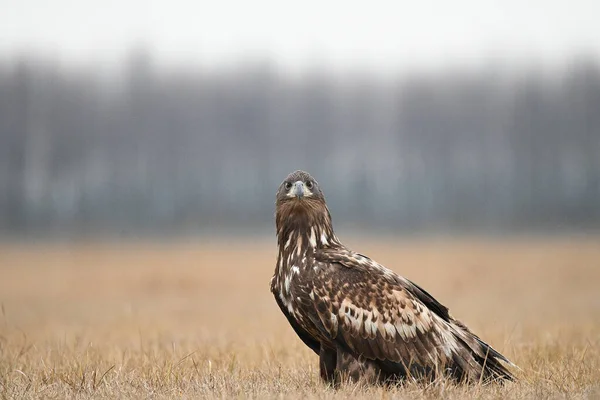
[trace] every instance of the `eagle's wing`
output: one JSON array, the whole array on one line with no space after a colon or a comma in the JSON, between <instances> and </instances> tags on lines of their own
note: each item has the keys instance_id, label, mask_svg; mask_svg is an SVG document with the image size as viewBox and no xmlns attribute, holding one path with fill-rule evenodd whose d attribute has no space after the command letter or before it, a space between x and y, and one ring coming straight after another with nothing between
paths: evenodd
<instances>
[{"instance_id":1,"label":"eagle's wing","mask_svg":"<svg viewBox=\"0 0 600 400\"><path fill-rule=\"evenodd\" d=\"M406 374L414 373L435 374L441 367L449 370L454 376L474 380L501 377L511 379L511 374L498 360L509 361L474 335L460 323L455 324L447 309L421 288L365 256L343 249L327 249L315 254L317 260L328 264L330 268L324 268L321 276L314 280L310 298L314 307L311 318L316 326L335 343L357 356L379 361L385 371Z\"/></svg>"}]
</instances>

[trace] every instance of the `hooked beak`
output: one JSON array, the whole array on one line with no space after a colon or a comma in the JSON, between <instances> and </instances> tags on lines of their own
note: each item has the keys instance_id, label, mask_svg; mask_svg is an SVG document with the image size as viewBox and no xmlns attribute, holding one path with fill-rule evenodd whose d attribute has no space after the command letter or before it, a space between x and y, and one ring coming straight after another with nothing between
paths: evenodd
<instances>
[{"instance_id":1,"label":"hooked beak","mask_svg":"<svg viewBox=\"0 0 600 400\"><path fill-rule=\"evenodd\" d=\"M292 189L291 190L292 195L293 195L299 199L300 199L304 196L305 192L304 184L302 181L299 181L295 182Z\"/></svg>"}]
</instances>

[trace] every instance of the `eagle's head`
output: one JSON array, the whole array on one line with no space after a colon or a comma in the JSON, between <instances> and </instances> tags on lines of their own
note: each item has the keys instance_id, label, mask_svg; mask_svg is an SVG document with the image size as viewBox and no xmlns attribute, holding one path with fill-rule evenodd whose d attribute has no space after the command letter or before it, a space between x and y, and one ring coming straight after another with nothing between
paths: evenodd
<instances>
[{"instance_id":1,"label":"eagle's head","mask_svg":"<svg viewBox=\"0 0 600 400\"><path fill-rule=\"evenodd\" d=\"M321 190L316 180L308 173L304 171L298 170L289 174L281 184L278 189L276 203L277 207L287 206L290 207L308 207L325 206L325 199Z\"/></svg>"},{"instance_id":2,"label":"eagle's head","mask_svg":"<svg viewBox=\"0 0 600 400\"><path fill-rule=\"evenodd\" d=\"M288 175L279 186L276 197L276 225L279 241L285 241L292 234L299 234L303 236L316 235L324 235L328 238L334 238L330 214L322 191L317 181L307 172L298 170Z\"/></svg>"}]
</instances>

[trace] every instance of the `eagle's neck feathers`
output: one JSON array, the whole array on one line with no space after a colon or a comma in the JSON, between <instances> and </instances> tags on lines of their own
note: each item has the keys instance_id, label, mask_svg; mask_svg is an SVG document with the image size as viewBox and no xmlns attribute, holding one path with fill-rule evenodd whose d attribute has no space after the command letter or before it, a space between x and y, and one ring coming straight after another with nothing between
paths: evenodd
<instances>
[{"instance_id":1,"label":"eagle's neck feathers","mask_svg":"<svg viewBox=\"0 0 600 400\"><path fill-rule=\"evenodd\" d=\"M333 248L342 246L335 234L332 227L331 218L327 209L321 213L277 213L276 218L278 253L275 276L275 286L282 296L282 300L287 301L283 297L291 298L290 288L296 275L301 274L313 266L313 254L320 249Z\"/></svg>"},{"instance_id":2,"label":"eagle's neck feathers","mask_svg":"<svg viewBox=\"0 0 600 400\"><path fill-rule=\"evenodd\" d=\"M285 215L279 214L276 216L277 220L277 233L279 256L285 255L288 262L295 255L298 257L302 255L305 256L309 253L313 253L316 249L331 248L341 245L333 230L331 218L327 209L315 216L310 214L304 215L297 213L292 213Z\"/></svg>"}]
</instances>

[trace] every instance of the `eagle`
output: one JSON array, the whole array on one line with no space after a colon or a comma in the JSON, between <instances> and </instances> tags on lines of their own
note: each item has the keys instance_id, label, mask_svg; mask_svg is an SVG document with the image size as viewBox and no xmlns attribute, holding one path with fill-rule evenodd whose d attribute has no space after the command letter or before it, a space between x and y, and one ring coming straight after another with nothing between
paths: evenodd
<instances>
[{"instance_id":1,"label":"eagle","mask_svg":"<svg viewBox=\"0 0 600 400\"><path fill-rule=\"evenodd\" d=\"M288 175L278 189L276 196L276 230L278 250L276 265L270 288L279 307L300 339L319 356L320 377L327 383L337 386L344 381L375 383L401 382L407 379L431 381L443 376L459 382L502 382L516 379L506 366L515 366L509 360L473 333L462 323L449 314L449 310L421 287L364 255L353 251L341 243L333 229L331 216L321 188L315 179L306 172L298 170Z\"/></svg>"}]
</instances>

